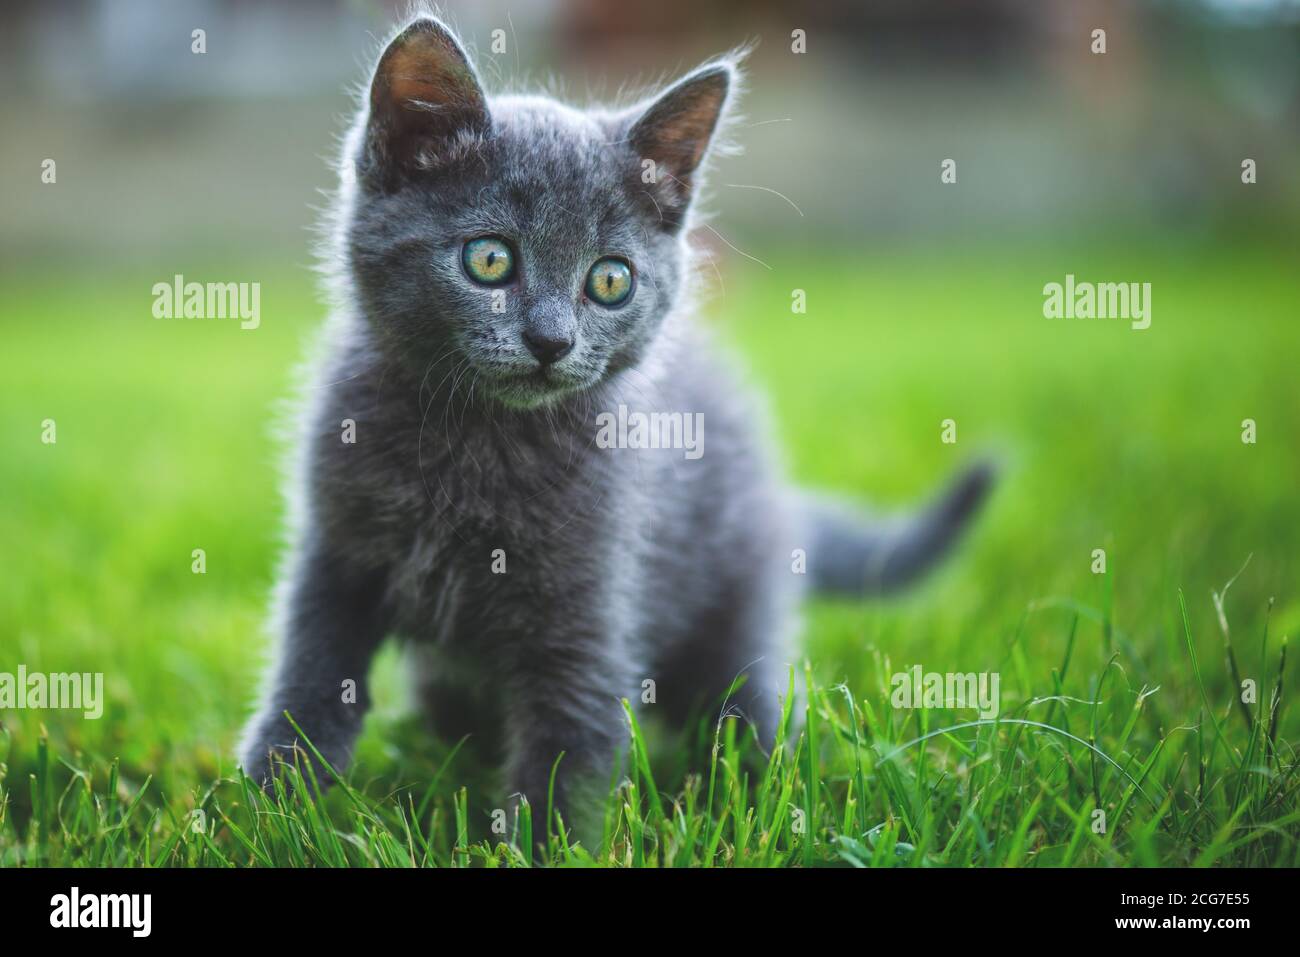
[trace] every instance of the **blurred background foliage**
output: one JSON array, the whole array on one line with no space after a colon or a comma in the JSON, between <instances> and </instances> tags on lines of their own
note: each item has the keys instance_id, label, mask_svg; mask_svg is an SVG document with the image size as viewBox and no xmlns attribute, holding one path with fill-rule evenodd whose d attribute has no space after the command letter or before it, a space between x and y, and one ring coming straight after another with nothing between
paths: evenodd
<instances>
[{"instance_id":1,"label":"blurred background foliage","mask_svg":"<svg viewBox=\"0 0 1300 957\"><path fill-rule=\"evenodd\" d=\"M1033 237L1157 226L1185 238L1292 226L1300 198L1300 165L1294 161L1300 124L1300 5L1293 0L1191 0L1136 2L901 0L797 3L685 0L630 4L585 0L478 1L446 4L444 11L476 53L481 73L495 89L547 82L580 103L679 72L720 51L756 39L739 138L745 154L719 163L713 204L733 241L836 241L875 246ZM9 263L53 256L122 257L167 273L177 252L194 247L299 257L317 190L332 183L324 161L352 103L345 90L363 81L371 55L404 5L356 0L10 2L0 40L1 124L10 133L0 144L5 210L0 225L0 259ZM32 157L60 159L59 189L39 190ZM938 189L937 163L948 156L958 160L960 189ZM1239 190L1239 163L1247 155L1260 164L1261 189ZM760 185L792 197L803 217L777 198L724 184ZM1090 31L1107 29L1107 54L1090 53ZM207 54L189 52L194 28L207 31ZM805 30L808 52L792 55L790 33ZM492 31L505 31L506 51L493 54Z\"/></svg>"}]
</instances>

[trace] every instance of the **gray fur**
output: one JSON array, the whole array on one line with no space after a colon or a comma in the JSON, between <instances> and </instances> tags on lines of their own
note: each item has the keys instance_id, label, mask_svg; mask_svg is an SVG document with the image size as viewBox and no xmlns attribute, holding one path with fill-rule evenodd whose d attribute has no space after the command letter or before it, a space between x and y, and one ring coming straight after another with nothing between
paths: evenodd
<instances>
[{"instance_id":1,"label":"gray fur","mask_svg":"<svg viewBox=\"0 0 1300 957\"><path fill-rule=\"evenodd\" d=\"M424 16L393 39L346 144L331 243L336 305L305 411L293 490L293 539L277 600L280 657L240 751L244 768L262 778L298 737L281 715L287 709L330 763L345 768L367 704L366 675L372 654L388 634L411 643L413 672L445 734L479 731L503 752L506 792L544 806L551 767L562 750L557 799L573 807L575 788L588 781L605 783L627 733L619 699L639 702L645 678L656 682L656 712L680 723L699 705L717 706L734 679L747 679L727 704L750 718L764 742L772 740L797 607L810 577L833 591L867 592L913 578L947 547L983 493L981 478L920 522L918 534L886 536L838 519L785 486L766 443L768 428L752 394L690 317L693 257L686 239L704 151L736 92L737 65L727 58L702 67L651 102L622 110L580 112L543 97L486 97L449 29ZM691 460L679 450L598 448L596 414L630 409L704 414L704 455ZM520 270L500 313L459 265L462 243L484 233L515 242ZM631 260L638 276L631 300L615 310L585 300L582 278L595 259L611 252ZM539 328L577 336L571 353L543 371L521 343L524 331ZM413 84L419 102L390 103L417 65L439 79ZM652 185L641 181L643 156L658 156L664 174ZM807 549L811 575L794 571L794 550ZM356 421L356 444L340 439L345 418ZM342 700L348 679L359 687L356 704ZM504 552L506 573L492 570Z\"/></svg>"}]
</instances>

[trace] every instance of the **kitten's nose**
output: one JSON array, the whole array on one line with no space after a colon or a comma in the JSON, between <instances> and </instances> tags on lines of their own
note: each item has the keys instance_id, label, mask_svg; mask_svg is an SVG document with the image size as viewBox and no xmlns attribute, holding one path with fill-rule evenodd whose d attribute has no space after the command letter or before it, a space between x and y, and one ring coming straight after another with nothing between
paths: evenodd
<instances>
[{"instance_id":1,"label":"kitten's nose","mask_svg":"<svg viewBox=\"0 0 1300 957\"><path fill-rule=\"evenodd\" d=\"M551 364L560 360L572 350L574 343L573 338L561 333L542 332L526 330L522 333L523 341L529 350L539 361L543 366Z\"/></svg>"}]
</instances>

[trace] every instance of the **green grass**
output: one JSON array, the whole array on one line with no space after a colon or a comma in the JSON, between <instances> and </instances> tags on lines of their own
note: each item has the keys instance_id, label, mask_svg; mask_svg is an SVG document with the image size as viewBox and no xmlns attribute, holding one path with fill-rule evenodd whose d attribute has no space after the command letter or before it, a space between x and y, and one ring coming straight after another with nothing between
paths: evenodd
<instances>
[{"instance_id":1,"label":"green grass","mask_svg":"<svg viewBox=\"0 0 1300 957\"><path fill-rule=\"evenodd\" d=\"M386 651L376 669L376 702L347 781L315 802L311 783L265 798L234 773L231 751L252 699L267 642L263 621L280 532L275 409L320 315L306 271L289 266L180 264L189 278L261 280L263 326L150 318L152 275L0 274L6 346L1 350L0 671L104 671L107 706L99 721L62 711L0 711L0 862L9 865L525 865L535 837L545 863L651 866L1300 865L1295 668L1283 669L1283 639L1300 625L1300 518L1294 267L1264 244L1212 250L1134 239L1123 249L1064 242L1053 248L862 254L823 264L781 249L762 251L772 271L737 261L709 308L769 392L790 470L798 479L890 506L913 502L979 452L999 454L1005 475L988 512L954 561L925 585L897 601L810 606L782 746L765 760L734 719L671 736L644 707L627 767L612 781L600 846L574 846L563 824L534 807L503 836L491 831L495 774L457 742L432 740L407 707L398 657ZM1044 320L1040 288L1070 271L1082 279L1151 281L1155 319L1144 333L1117 322ZM928 671L997 671L1002 677L999 721L979 723L971 710L891 708L889 676L919 663ZM807 289L808 314L790 315L790 289ZM958 421L957 445L940 443L940 422ZM1240 442L1245 417L1258 420L1258 444ZM1106 548L1107 574L1091 574L1092 549ZM191 574L192 549L206 549L207 574ZM39 441L45 418L57 421L57 444ZM1237 688L1248 679L1259 691L1244 705Z\"/></svg>"}]
</instances>

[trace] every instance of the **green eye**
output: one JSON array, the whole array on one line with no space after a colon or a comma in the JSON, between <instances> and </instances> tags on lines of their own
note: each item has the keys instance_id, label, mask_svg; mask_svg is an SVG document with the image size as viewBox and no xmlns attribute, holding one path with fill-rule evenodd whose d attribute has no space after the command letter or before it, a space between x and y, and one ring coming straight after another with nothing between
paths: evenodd
<instances>
[{"instance_id":1,"label":"green eye","mask_svg":"<svg viewBox=\"0 0 1300 957\"><path fill-rule=\"evenodd\" d=\"M590 298L607 307L617 306L626 300L631 294L633 283L633 277L630 265L626 261L615 258L603 258L595 263L589 272L586 282L585 291Z\"/></svg>"},{"instance_id":2,"label":"green eye","mask_svg":"<svg viewBox=\"0 0 1300 957\"><path fill-rule=\"evenodd\" d=\"M463 265L468 275L478 283L492 286L504 284L513 278L515 271L515 263L513 254L510 248L503 240L493 237L481 237L469 241L465 244L462 255Z\"/></svg>"}]
</instances>

